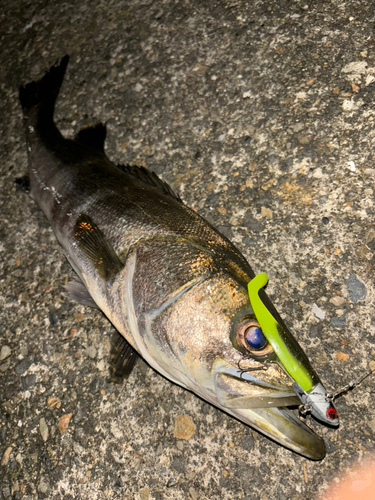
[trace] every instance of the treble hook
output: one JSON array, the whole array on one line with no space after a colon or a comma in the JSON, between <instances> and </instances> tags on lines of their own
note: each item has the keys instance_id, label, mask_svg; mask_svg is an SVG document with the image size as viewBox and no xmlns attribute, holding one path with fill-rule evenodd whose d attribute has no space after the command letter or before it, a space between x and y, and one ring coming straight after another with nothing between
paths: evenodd
<instances>
[{"instance_id":1,"label":"treble hook","mask_svg":"<svg viewBox=\"0 0 375 500\"><path fill-rule=\"evenodd\" d=\"M269 367L267 364L267 361L265 361L264 365L257 367L241 368L240 363L245 360L252 359L250 356L245 356L245 357L239 360L237 364L238 369L240 373L240 377L242 380L242 377L243 373L257 371L261 370L262 371L267 371Z\"/></svg>"},{"instance_id":2,"label":"treble hook","mask_svg":"<svg viewBox=\"0 0 375 500\"><path fill-rule=\"evenodd\" d=\"M310 404L303 404L298 407L299 414L305 417L312 412L312 408Z\"/></svg>"}]
</instances>

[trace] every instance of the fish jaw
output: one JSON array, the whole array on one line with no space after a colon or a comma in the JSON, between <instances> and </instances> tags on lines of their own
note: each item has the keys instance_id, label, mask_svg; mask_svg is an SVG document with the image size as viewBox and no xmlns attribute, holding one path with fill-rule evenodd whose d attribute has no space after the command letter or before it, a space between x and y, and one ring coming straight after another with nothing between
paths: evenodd
<instances>
[{"instance_id":1,"label":"fish jaw","mask_svg":"<svg viewBox=\"0 0 375 500\"><path fill-rule=\"evenodd\" d=\"M217 359L212 370L215 389L216 402L211 399L213 404L287 448L301 455L313 460L321 460L325 455L325 445L323 439L315 433L296 416L287 406L296 406L299 400L295 394L293 387L289 385L276 385L271 381L262 380L254 371L252 376L248 373L243 373L222 359Z\"/></svg>"},{"instance_id":2,"label":"fish jaw","mask_svg":"<svg viewBox=\"0 0 375 500\"><path fill-rule=\"evenodd\" d=\"M290 410L286 408L271 408L248 410L235 410L220 408L234 417L253 428L284 447L311 460L318 461L323 459L326 454L326 448L324 440L305 424Z\"/></svg>"}]
</instances>

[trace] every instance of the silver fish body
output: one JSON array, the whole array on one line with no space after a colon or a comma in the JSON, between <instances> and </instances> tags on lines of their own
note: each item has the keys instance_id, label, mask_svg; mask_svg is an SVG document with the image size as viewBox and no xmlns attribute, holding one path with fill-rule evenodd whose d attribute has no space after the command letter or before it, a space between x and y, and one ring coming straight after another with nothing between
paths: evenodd
<instances>
[{"instance_id":1,"label":"silver fish body","mask_svg":"<svg viewBox=\"0 0 375 500\"><path fill-rule=\"evenodd\" d=\"M180 200L169 187L153 174L142 168L115 166L104 153L105 128L101 126L82 131L74 140L64 139L53 122L54 105L68 61L67 56L38 82L33 82L20 89L27 141L30 194L46 215L66 256L95 303L104 313L134 350L160 373L288 448L309 458L319 460L325 456L325 442L299 419L287 406L297 406L299 401L288 374L274 361L272 348L268 345L257 351L242 342L242 336L256 322L247 291L247 284L255 276L246 260L231 242ZM262 296L272 314L286 328L263 291Z\"/></svg>"}]
</instances>

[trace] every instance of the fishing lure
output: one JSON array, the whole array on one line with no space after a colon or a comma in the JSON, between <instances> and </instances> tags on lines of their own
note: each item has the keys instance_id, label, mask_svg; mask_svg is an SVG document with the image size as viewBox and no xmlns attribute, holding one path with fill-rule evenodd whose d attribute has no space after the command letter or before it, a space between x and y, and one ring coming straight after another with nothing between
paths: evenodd
<instances>
[{"instance_id":1,"label":"fishing lure","mask_svg":"<svg viewBox=\"0 0 375 500\"><path fill-rule=\"evenodd\" d=\"M265 337L273 349L276 356L275 360L278 364L290 377L293 381L293 388L303 405L308 405L311 410L312 415L321 421L332 426L338 426L339 422L337 412L332 402L332 399L328 398L327 392L302 349L288 330L283 328L270 312L262 301L259 295L259 291L268 283L268 276L264 273L260 273L248 283L248 290L250 302L255 315Z\"/></svg>"},{"instance_id":2,"label":"fishing lure","mask_svg":"<svg viewBox=\"0 0 375 500\"><path fill-rule=\"evenodd\" d=\"M262 343L262 336L271 345L276 355L274 360L289 376L293 381L292 387L302 403L298 409L303 416L310 413L319 420L334 427L339 426L339 420L333 401L338 397L359 385L369 376L375 372L372 368L358 378L334 392L327 392L302 349L291 334L275 318L259 296L259 292L268 283L268 275L261 272L248 283L249 300L261 329L252 335L258 343ZM267 365L262 367L267 370Z\"/></svg>"}]
</instances>

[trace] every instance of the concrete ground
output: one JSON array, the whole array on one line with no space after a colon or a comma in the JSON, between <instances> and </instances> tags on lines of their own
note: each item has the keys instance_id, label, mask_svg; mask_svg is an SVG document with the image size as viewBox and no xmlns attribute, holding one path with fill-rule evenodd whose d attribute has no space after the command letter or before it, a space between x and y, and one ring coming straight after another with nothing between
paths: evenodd
<instances>
[{"instance_id":1,"label":"concrete ground","mask_svg":"<svg viewBox=\"0 0 375 500\"><path fill-rule=\"evenodd\" d=\"M270 278L269 294L329 389L335 389L364 373L375 356L374 300L375 242L374 215L375 3L351 1L277 1L221 0L107 1L2 0L0 12L0 132L1 154L0 281L0 499L188 499L297 500L317 498L347 470L369 458L375 449L374 376L336 402L341 427L334 431L311 421L311 425L326 441L328 453L323 462L311 462L283 448L168 381L140 361L128 381L120 386L109 382L107 361L112 327L101 313L70 302L61 296L62 284L73 275L43 214L23 192L16 192L14 180L26 172L26 149L17 89L20 85L39 77L59 58L68 52L71 60L56 110L57 124L70 137L82 127L101 121L108 125L106 152L113 161L146 166L161 175L189 204L226 234L244 253L256 272L266 271ZM187 414L197 427L191 439L176 439L173 431L176 417Z\"/></svg>"}]
</instances>

